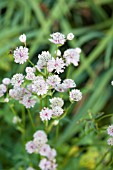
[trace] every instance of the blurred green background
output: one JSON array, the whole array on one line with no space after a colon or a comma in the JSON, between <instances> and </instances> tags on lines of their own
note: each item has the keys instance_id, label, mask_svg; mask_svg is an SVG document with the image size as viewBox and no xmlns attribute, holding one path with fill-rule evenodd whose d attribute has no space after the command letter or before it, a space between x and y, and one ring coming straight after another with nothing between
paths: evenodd
<instances>
[{"instance_id":1,"label":"blurred green background","mask_svg":"<svg viewBox=\"0 0 113 170\"><path fill-rule=\"evenodd\" d=\"M81 89L83 93L83 97L82 101L73 106L73 107L70 111L70 116L64 119L61 125L61 134L59 134L59 138L53 146L57 148L60 156L58 157L59 167L60 170L77 170L98 169L98 162L102 161L100 157L95 164L95 157L92 157L95 151L97 155L104 155L107 149L106 138L106 132L102 129L112 123L112 116L108 117L106 116L113 113L113 89L111 85L111 81L113 78L113 6L113 0L0 0L0 81L6 77L11 77L13 74L23 72L27 64L19 65L13 62L13 58L10 52L20 45L18 37L24 32L27 36L27 44L30 49L30 56L32 61L36 63L38 54L43 50L48 50L52 51L54 48L48 40L50 34L57 31L61 32L66 35L71 32L75 35L75 39L66 43L66 48L80 47L82 50L80 65L76 68L72 66L70 72L69 77L75 80L77 87ZM31 159L21 147L20 140L21 142L20 133L16 129L12 122L13 112L12 114L11 105L1 103L0 106L0 170L24 170L29 164L29 160ZM111 159L110 154L108 159L102 163L100 169L104 168L104 170L112 170L113 165L108 163ZM38 166L37 159L35 156L31 156L35 166ZM87 162L90 156L93 160L87 164L89 165L84 165L83 162ZM20 112L19 104L16 104L17 113ZM30 127L27 126L26 129L30 131ZM96 127L97 125L100 131L97 131ZM84 130L86 135L84 137ZM89 132L93 129L93 132ZM86 155L86 158L82 157ZM98 148L101 152L99 153ZM64 145L65 147L61 149Z\"/></svg>"}]
</instances>

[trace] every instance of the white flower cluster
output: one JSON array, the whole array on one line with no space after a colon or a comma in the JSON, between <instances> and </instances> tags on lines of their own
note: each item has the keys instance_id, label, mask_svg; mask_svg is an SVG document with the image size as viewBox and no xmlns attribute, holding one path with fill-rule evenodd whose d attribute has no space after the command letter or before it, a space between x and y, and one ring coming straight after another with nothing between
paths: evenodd
<instances>
[{"instance_id":1,"label":"white flower cluster","mask_svg":"<svg viewBox=\"0 0 113 170\"><path fill-rule=\"evenodd\" d=\"M57 154L55 149L51 148L49 144L47 144L47 140L48 141L46 133L42 130L39 130L35 132L33 136L33 140L26 143L26 149L29 154L36 153L40 154L40 155L45 158L42 158L39 164L40 169L43 170L56 170L57 165L56 162L56 158L55 160L56 154Z\"/></svg>"},{"instance_id":2,"label":"white flower cluster","mask_svg":"<svg viewBox=\"0 0 113 170\"><path fill-rule=\"evenodd\" d=\"M29 50L26 45L26 35L22 34L19 38L20 42L22 42L24 46L17 47L14 51L13 57L15 62L20 64L24 64L28 60L32 67L29 66L25 68L25 75L18 73L13 75L11 79L5 77L2 81L2 84L0 84L0 95L4 100L4 102L8 102L12 99L18 100L22 104L27 108L33 108L37 102L43 100L42 103L43 108L39 111L41 120L43 121L47 121L51 119L56 119L54 121L54 125L58 125L58 118L63 115L64 111L63 107L64 103L63 99L59 97L54 97L54 92L68 93L70 102L79 101L82 99L82 94L76 87L74 80L67 78L62 80L59 74L64 72L66 67L72 64L77 67L80 60L80 56L81 50L80 48L67 49L63 54L58 48L64 44L67 40L71 41L74 37L73 33L69 33L66 37L64 34L57 32L50 35L51 38L49 40L56 45L57 49L51 55L49 51L42 51L42 53L38 55L38 60L35 66L29 59ZM57 166L55 157L56 155L56 151L50 147L47 143L47 136L44 131L37 131L34 135L33 141L29 141L26 145L26 149L28 153L38 153L45 158L40 161L39 166L41 170L55 170ZM21 119L18 117L13 117L13 124L21 123ZM45 96L50 102L49 106L44 107L44 101Z\"/></svg>"},{"instance_id":3,"label":"white flower cluster","mask_svg":"<svg viewBox=\"0 0 113 170\"><path fill-rule=\"evenodd\" d=\"M113 125L110 125L107 129L108 136L109 135L112 137L107 140L108 145L109 145L113 146Z\"/></svg>"}]
</instances>

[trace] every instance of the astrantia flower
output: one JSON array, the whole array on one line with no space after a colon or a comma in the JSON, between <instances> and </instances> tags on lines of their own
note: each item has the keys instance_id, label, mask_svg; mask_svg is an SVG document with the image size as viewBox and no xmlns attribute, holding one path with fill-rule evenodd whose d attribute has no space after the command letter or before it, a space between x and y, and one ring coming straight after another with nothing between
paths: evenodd
<instances>
[{"instance_id":1,"label":"astrantia flower","mask_svg":"<svg viewBox=\"0 0 113 170\"><path fill-rule=\"evenodd\" d=\"M48 40L52 42L55 44L63 45L65 42L66 41L65 36L64 34L57 32L55 33L54 33L50 35L51 37L52 38Z\"/></svg>"},{"instance_id":2,"label":"astrantia flower","mask_svg":"<svg viewBox=\"0 0 113 170\"><path fill-rule=\"evenodd\" d=\"M42 51L42 53L38 55L39 60L38 61L36 67L37 68L40 70L44 68L47 64L48 61L52 58L50 53L48 52L50 51Z\"/></svg>"},{"instance_id":3,"label":"astrantia flower","mask_svg":"<svg viewBox=\"0 0 113 170\"><path fill-rule=\"evenodd\" d=\"M29 55L28 50L28 48L21 46L19 47L17 47L15 51L14 49L14 55L13 53L14 57L15 60L13 60L17 63L22 64L27 61L28 57L29 59L28 53Z\"/></svg>"},{"instance_id":4,"label":"astrantia flower","mask_svg":"<svg viewBox=\"0 0 113 170\"><path fill-rule=\"evenodd\" d=\"M66 84L59 84L55 86L55 90L59 92L65 92L67 89L65 85Z\"/></svg>"},{"instance_id":5,"label":"astrantia flower","mask_svg":"<svg viewBox=\"0 0 113 170\"><path fill-rule=\"evenodd\" d=\"M53 72L51 71L55 70L55 72L59 73L57 74L64 72L65 64L62 58L58 58L58 56L56 59L52 58L52 59L48 61L47 66L48 73L49 72Z\"/></svg>"},{"instance_id":6,"label":"astrantia flower","mask_svg":"<svg viewBox=\"0 0 113 170\"><path fill-rule=\"evenodd\" d=\"M57 75L53 75L49 76L47 80L46 79L47 84L53 87L53 88L58 84L60 84L61 80L61 78Z\"/></svg>"},{"instance_id":7,"label":"astrantia flower","mask_svg":"<svg viewBox=\"0 0 113 170\"><path fill-rule=\"evenodd\" d=\"M49 161L45 158L44 158L40 161L39 165L40 169L43 170L50 170L50 168L51 162ZM51 168L51 170L52 170L52 169Z\"/></svg>"},{"instance_id":8,"label":"astrantia flower","mask_svg":"<svg viewBox=\"0 0 113 170\"><path fill-rule=\"evenodd\" d=\"M33 137L43 141L43 144L47 142L47 137L46 133L42 130L39 130L35 132L33 136Z\"/></svg>"},{"instance_id":9,"label":"astrantia flower","mask_svg":"<svg viewBox=\"0 0 113 170\"><path fill-rule=\"evenodd\" d=\"M35 106L34 105L36 104L36 99L32 98L32 96L28 94L24 95L22 100L19 102L22 103L26 108L30 108Z\"/></svg>"},{"instance_id":10,"label":"astrantia flower","mask_svg":"<svg viewBox=\"0 0 113 170\"><path fill-rule=\"evenodd\" d=\"M47 158L50 160L54 160L54 158L55 158L57 154L55 149L50 149L47 154Z\"/></svg>"},{"instance_id":11,"label":"astrantia flower","mask_svg":"<svg viewBox=\"0 0 113 170\"><path fill-rule=\"evenodd\" d=\"M7 90L6 86L4 84L0 84L0 97L2 97Z\"/></svg>"},{"instance_id":12,"label":"astrantia flower","mask_svg":"<svg viewBox=\"0 0 113 170\"><path fill-rule=\"evenodd\" d=\"M51 149L49 145L47 144L43 144L45 145L41 145L43 146L41 147L39 153L41 154L39 155L46 156L47 156Z\"/></svg>"},{"instance_id":13,"label":"astrantia flower","mask_svg":"<svg viewBox=\"0 0 113 170\"><path fill-rule=\"evenodd\" d=\"M73 33L69 33L67 36L67 40L72 40L74 38L74 34Z\"/></svg>"},{"instance_id":14,"label":"astrantia flower","mask_svg":"<svg viewBox=\"0 0 113 170\"><path fill-rule=\"evenodd\" d=\"M63 98L55 97L51 99L50 98L51 107L53 108L57 106L62 107L64 103L65 102L61 99Z\"/></svg>"},{"instance_id":15,"label":"astrantia flower","mask_svg":"<svg viewBox=\"0 0 113 170\"><path fill-rule=\"evenodd\" d=\"M34 142L32 141L30 141L26 143L26 149L29 154L33 153L34 151L35 153L36 147L36 146Z\"/></svg>"},{"instance_id":16,"label":"astrantia flower","mask_svg":"<svg viewBox=\"0 0 113 170\"><path fill-rule=\"evenodd\" d=\"M46 94L48 90L48 86L46 82L45 81L42 76L38 76L34 78L36 79L33 81L32 88L35 93L37 93L37 95L42 95Z\"/></svg>"},{"instance_id":17,"label":"astrantia flower","mask_svg":"<svg viewBox=\"0 0 113 170\"><path fill-rule=\"evenodd\" d=\"M12 77L11 82L11 83L14 87L18 87L24 82L24 78L23 74L16 74Z\"/></svg>"},{"instance_id":18,"label":"astrantia flower","mask_svg":"<svg viewBox=\"0 0 113 170\"><path fill-rule=\"evenodd\" d=\"M53 113L54 116L58 117L63 114L63 109L61 107L57 106L52 109Z\"/></svg>"},{"instance_id":19,"label":"astrantia flower","mask_svg":"<svg viewBox=\"0 0 113 170\"><path fill-rule=\"evenodd\" d=\"M70 93L70 95L69 96L71 101L78 101L82 99L82 92L81 94L80 90L76 89L73 89Z\"/></svg>"},{"instance_id":20,"label":"astrantia flower","mask_svg":"<svg viewBox=\"0 0 113 170\"><path fill-rule=\"evenodd\" d=\"M107 141L108 145L109 145L113 146L113 138L109 138Z\"/></svg>"},{"instance_id":21,"label":"astrantia flower","mask_svg":"<svg viewBox=\"0 0 113 170\"><path fill-rule=\"evenodd\" d=\"M42 146L48 141L46 133L42 130L39 130L35 132L33 136L34 138L34 140L33 140L36 146L37 150L37 152L39 152Z\"/></svg>"},{"instance_id":22,"label":"astrantia flower","mask_svg":"<svg viewBox=\"0 0 113 170\"><path fill-rule=\"evenodd\" d=\"M75 82L71 79L65 79L62 84L68 89L68 88L72 88L77 86L76 85Z\"/></svg>"},{"instance_id":23,"label":"astrantia flower","mask_svg":"<svg viewBox=\"0 0 113 170\"><path fill-rule=\"evenodd\" d=\"M26 67L25 71L27 72L25 73L34 73L36 71L35 67Z\"/></svg>"},{"instance_id":24,"label":"astrantia flower","mask_svg":"<svg viewBox=\"0 0 113 170\"><path fill-rule=\"evenodd\" d=\"M8 78L4 78L2 81L3 84L5 85L9 85L10 83L10 79Z\"/></svg>"},{"instance_id":25,"label":"astrantia flower","mask_svg":"<svg viewBox=\"0 0 113 170\"><path fill-rule=\"evenodd\" d=\"M78 63L80 59L80 55L81 49L80 48L76 48L74 49L69 49L65 51L63 56L66 60L66 64L67 66L72 63L74 66L78 66Z\"/></svg>"},{"instance_id":26,"label":"astrantia flower","mask_svg":"<svg viewBox=\"0 0 113 170\"><path fill-rule=\"evenodd\" d=\"M51 109L45 108L43 109L42 109L40 113L40 117L42 121L49 120L50 120L52 116L52 112L53 113Z\"/></svg>"},{"instance_id":27,"label":"astrantia flower","mask_svg":"<svg viewBox=\"0 0 113 170\"><path fill-rule=\"evenodd\" d=\"M27 80L34 80L35 78L35 74L31 72L31 74L29 71L25 77Z\"/></svg>"},{"instance_id":28,"label":"astrantia flower","mask_svg":"<svg viewBox=\"0 0 113 170\"><path fill-rule=\"evenodd\" d=\"M27 35L23 34L22 35L21 34L19 38L20 42L21 42L25 43L26 41L26 36Z\"/></svg>"},{"instance_id":29,"label":"astrantia flower","mask_svg":"<svg viewBox=\"0 0 113 170\"><path fill-rule=\"evenodd\" d=\"M9 92L9 96L15 99L16 100L22 100L23 96L25 95L26 89L22 87L17 87L13 89L10 89Z\"/></svg>"},{"instance_id":30,"label":"astrantia flower","mask_svg":"<svg viewBox=\"0 0 113 170\"><path fill-rule=\"evenodd\" d=\"M108 134L111 136L113 136L113 125L110 125L107 129Z\"/></svg>"}]
</instances>

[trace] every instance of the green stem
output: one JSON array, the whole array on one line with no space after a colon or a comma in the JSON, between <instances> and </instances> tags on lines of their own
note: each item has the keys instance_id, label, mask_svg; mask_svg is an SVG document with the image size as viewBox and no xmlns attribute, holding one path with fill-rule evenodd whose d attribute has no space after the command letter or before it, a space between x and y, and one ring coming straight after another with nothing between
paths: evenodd
<instances>
[{"instance_id":1,"label":"green stem","mask_svg":"<svg viewBox=\"0 0 113 170\"><path fill-rule=\"evenodd\" d=\"M34 63L32 63L28 58L28 62L34 67L35 66Z\"/></svg>"},{"instance_id":2,"label":"green stem","mask_svg":"<svg viewBox=\"0 0 113 170\"><path fill-rule=\"evenodd\" d=\"M103 116L100 118L95 121L97 122L107 117L113 116L113 112L112 114L108 114L104 116Z\"/></svg>"},{"instance_id":3,"label":"green stem","mask_svg":"<svg viewBox=\"0 0 113 170\"><path fill-rule=\"evenodd\" d=\"M27 109L30 121L31 121L31 126L32 124L33 129L35 129L35 126L32 118L31 113L29 109Z\"/></svg>"}]
</instances>

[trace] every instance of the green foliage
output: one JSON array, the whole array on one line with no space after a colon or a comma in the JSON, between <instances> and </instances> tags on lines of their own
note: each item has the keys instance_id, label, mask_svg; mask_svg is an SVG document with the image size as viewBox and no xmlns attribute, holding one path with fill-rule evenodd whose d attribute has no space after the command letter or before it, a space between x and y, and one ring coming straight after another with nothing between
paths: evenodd
<instances>
[{"instance_id":1,"label":"green foliage","mask_svg":"<svg viewBox=\"0 0 113 170\"><path fill-rule=\"evenodd\" d=\"M53 138L55 137L55 128L53 128L50 137L52 145L58 150L58 156L57 161L59 165L58 170L87 170L94 169L98 170L102 169L107 170L112 170L113 164L112 153L112 149L107 146L107 142L106 127L112 123L113 107L112 108L113 90L110 83L113 78L113 62L112 58L113 54L113 0L86 0L82 1L72 0L24 0L1 0L0 3L0 78L1 82L4 77L11 77L16 72L24 72L26 64L20 65L13 63L13 58L10 52L17 47L20 43L18 39L19 35L23 33L27 34L27 41L30 48L30 56L32 61L36 62L38 53L43 50L47 50L54 51L54 45L50 49L48 38L50 33L58 31L62 32L64 34L71 32L75 34L75 40L68 42L67 47L81 47L83 51L82 52L80 66L77 68L71 67L69 73L70 78L74 79L78 86L82 88L83 93L83 97L82 101L74 105L70 110L70 114L60 122L60 132L58 136L58 140L54 142ZM31 139L33 132L31 128L31 124L29 120L27 111L25 110L17 103L12 102L9 107L7 104L0 103L0 170L24 170L30 165L38 169L37 167L39 158L35 155L28 155L25 150L25 142ZM25 125L25 131L23 131L23 127L13 125L12 120L14 113L12 109L12 105L18 115L24 119L25 115L27 118ZM37 129L43 129L37 117L36 108L31 110ZM37 103L37 108L40 106Z\"/></svg>"}]
</instances>

